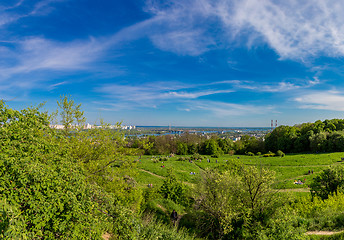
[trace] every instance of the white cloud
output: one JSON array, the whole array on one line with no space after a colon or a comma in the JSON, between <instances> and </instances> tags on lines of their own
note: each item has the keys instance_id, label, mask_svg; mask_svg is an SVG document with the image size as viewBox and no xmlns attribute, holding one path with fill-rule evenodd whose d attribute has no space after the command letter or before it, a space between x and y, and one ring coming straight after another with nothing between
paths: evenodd
<instances>
[{"instance_id":1,"label":"white cloud","mask_svg":"<svg viewBox=\"0 0 344 240\"><path fill-rule=\"evenodd\" d=\"M35 4L31 4L33 8L28 8L27 12L23 12L20 14L14 12L15 9L20 7L24 1L25 0L19 0L18 2L12 5L7 6L3 4L4 5L0 5L0 27L15 22L20 19L32 16L39 15L44 15L54 10L54 9L51 5L54 3L68 1L66 0L48 0L36 1L36 3Z\"/></svg>"},{"instance_id":2,"label":"white cloud","mask_svg":"<svg viewBox=\"0 0 344 240\"><path fill-rule=\"evenodd\" d=\"M112 105L113 103L118 101L126 105L126 107L132 106L130 108L143 107L157 107L160 105L168 103L172 101L179 103L189 100L197 99L217 94L230 93L234 91L230 89L204 89L204 85L195 84L193 85L176 82L159 82L155 83L148 83L141 85L130 85L110 84L104 85L94 90L103 94L109 99L114 99L108 104Z\"/></svg>"},{"instance_id":3,"label":"white cloud","mask_svg":"<svg viewBox=\"0 0 344 240\"><path fill-rule=\"evenodd\" d=\"M16 48L12 51L7 49L9 55L0 57L0 58L10 60L13 66L0 65L1 73L0 71L0 76L9 77L14 74L27 73L38 70L74 70L83 69L85 70L89 63L94 62L104 50L101 44L92 39L84 42L60 43L41 38L31 38L14 44L13 44Z\"/></svg>"},{"instance_id":4,"label":"white cloud","mask_svg":"<svg viewBox=\"0 0 344 240\"><path fill-rule=\"evenodd\" d=\"M248 46L259 44L263 41L267 43L283 58L297 59L302 61L306 58L315 57L321 54L327 56L344 56L344 14L344 2L331 0L305 1L246 0L236 0L232 1L222 0L217 1L207 0L196 1L180 0L163 2L157 1L148 1L147 7L148 11L161 20L158 24L163 30L158 40L155 39L156 35L152 36L153 41L157 46L164 50L193 55L201 54L222 42L227 38L227 43L232 44L241 42L245 39ZM197 47L201 50L196 52L192 51L188 52L189 48L193 49ZM196 39L190 38L195 35Z\"/></svg>"},{"instance_id":5,"label":"white cloud","mask_svg":"<svg viewBox=\"0 0 344 240\"><path fill-rule=\"evenodd\" d=\"M180 55L185 55L196 56L200 55L208 50L208 46L215 44L210 38L205 37L203 33L200 30L196 31L192 31L175 31L163 34L155 34L150 37L152 41L156 46L162 50L166 51L170 51Z\"/></svg>"},{"instance_id":6,"label":"white cloud","mask_svg":"<svg viewBox=\"0 0 344 240\"><path fill-rule=\"evenodd\" d=\"M294 98L294 101L300 103L300 108L309 109L327 110L338 111L344 111L344 104L343 106L344 99L344 95L336 91L327 91L319 92L321 91L317 92L316 92L305 94L301 96Z\"/></svg>"},{"instance_id":7,"label":"white cloud","mask_svg":"<svg viewBox=\"0 0 344 240\"><path fill-rule=\"evenodd\" d=\"M287 81L287 80L281 82L275 83L269 83L259 82L240 80L232 80L220 81L211 83L211 85L217 85L226 84L231 85L233 89L238 90L242 89L254 91L259 92L285 92L292 91L298 89L305 89L310 88L321 83L319 79L316 77L314 77L314 80L298 80L290 81L292 80Z\"/></svg>"},{"instance_id":8,"label":"white cloud","mask_svg":"<svg viewBox=\"0 0 344 240\"><path fill-rule=\"evenodd\" d=\"M219 117L240 116L245 115L252 116L252 114L265 114L274 111L274 107L272 106L261 106L249 104L238 104L228 103L213 101L193 101L188 104L189 108L189 109L199 111L199 110L212 112L214 114Z\"/></svg>"},{"instance_id":9,"label":"white cloud","mask_svg":"<svg viewBox=\"0 0 344 240\"><path fill-rule=\"evenodd\" d=\"M140 102L149 100L168 99L193 99L205 96L222 93L229 93L233 90L205 90L191 89L199 86L197 85L187 85L179 83L167 82L160 82L155 84L149 83L141 85L128 85L110 84L101 86L95 91L104 93L113 98L119 98L124 100L135 101Z\"/></svg>"}]
</instances>

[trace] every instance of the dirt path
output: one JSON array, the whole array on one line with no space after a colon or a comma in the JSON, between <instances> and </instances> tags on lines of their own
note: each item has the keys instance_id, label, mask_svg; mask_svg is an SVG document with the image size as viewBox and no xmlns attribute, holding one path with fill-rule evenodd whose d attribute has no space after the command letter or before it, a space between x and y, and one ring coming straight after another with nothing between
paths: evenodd
<instances>
[{"instance_id":1,"label":"dirt path","mask_svg":"<svg viewBox=\"0 0 344 240\"><path fill-rule=\"evenodd\" d=\"M157 177L161 179L165 179L166 177L161 176L151 172L143 169L139 169L139 170L147 173L152 175L153 176ZM186 182L182 182L187 185L191 186L195 185L192 183Z\"/></svg>"},{"instance_id":2,"label":"dirt path","mask_svg":"<svg viewBox=\"0 0 344 240\"><path fill-rule=\"evenodd\" d=\"M308 192L311 190L308 188L297 188L293 189L278 189L279 192Z\"/></svg>"},{"instance_id":3,"label":"dirt path","mask_svg":"<svg viewBox=\"0 0 344 240\"><path fill-rule=\"evenodd\" d=\"M336 232L332 231L310 231L306 232L306 235L331 235L340 233L344 232L344 231L340 231Z\"/></svg>"},{"instance_id":4,"label":"dirt path","mask_svg":"<svg viewBox=\"0 0 344 240\"><path fill-rule=\"evenodd\" d=\"M159 178L164 179L165 179L165 177L158 175L149 171L143 169L139 169L139 170L147 173Z\"/></svg>"}]
</instances>

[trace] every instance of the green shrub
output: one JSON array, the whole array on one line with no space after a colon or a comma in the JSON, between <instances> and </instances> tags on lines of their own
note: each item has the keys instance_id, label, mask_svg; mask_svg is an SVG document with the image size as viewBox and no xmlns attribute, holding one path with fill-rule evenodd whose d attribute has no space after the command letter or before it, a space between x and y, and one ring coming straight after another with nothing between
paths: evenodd
<instances>
[{"instance_id":1,"label":"green shrub","mask_svg":"<svg viewBox=\"0 0 344 240\"><path fill-rule=\"evenodd\" d=\"M11 206L18 209L25 224L25 229L30 237L35 238L53 239L57 238L66 239L99 238L103 230L100 219L102 215L97 211L98 205L92 198L93 194L92 186L88 183L81 167L73 161L65 146L64 139L59 136L55 130L49 128L47 113L40 113L37 108L28 108L19 112L6 108L0 100L0 147L0 198Z\"/></svg>"},{"instance_id":2,"label":"green shrub","mask_svg":"<svg viewBox=\"0 0 344 240\"><path fill-rule=\"evenodd\" d=\"M284 157L286 155L280 150L279 149L276 153L276 155L280 157Z\"/></svg>"},{"instance_id":3,"label":"green shrub","mask_svg":"<svg viewBox=\"0 0 344 240\"><path fill-rule=\"evenodd\" d=\"M250 156L254 156L255 154L251 152L247 152L246 155Z\"/></svg>"},{"instance_id":4,"label":"green shrub","mask_svg":"<svg viewBox=\"0 0 344 240\"><path fill-rule=\"evenodd\" d=\"M167 157L161 157L160 156L159 161L161 161L165 162L169 160L169 158Z\"/></svg>"},{"instance_id":5,"label":"green shrub","mask_svg":"<svg viewBox=\"0 0 344 240\"><path fill-rule=\"evenodd\" d=\"M269 152L263 155L263 157L275 157L276 155L276 154L270 151Z\"/></svg>"},{"instance_id":6,"label":"green shrub","mask_svg":"<svg viewBox=\"0 0 344 240\"><path fill-rule=\"evenodd\" d=\"M159 193L164 197L162 198L170 199L176 203L186 206L188 206L190 203L189 195L189 191L188 187L184 184L178 181L176 177L171 169L168 169L168 176L164 181L164 182L161 187L160 186Z\"/></svg>"},{"instance_id":7,"label":"green shrub","mask_svg":"<svg viewBox=\"0 0 344 240\"><path fill-rule=\"evenodd\" d=\"M0 238L3 239L22 239L24 240L29 239L33 236L26 230L26 225L23 218L22 217L19 210L15 207L8 204L6 200L0 200Z\"/></svg>"},{"instance_id":8,"label":"green shrub","mask_svg":"<svg viewBox=\"0 0 344 240\"><path fill-rule=\"evenodd\" d=\"M330 194L334 194L338 191L343 191L344 187L344 167L339 165L340 166L334 166L324 170L318 175L314 178L312 183L310 184L311 192L313 196L318 196L323 199L327 199Z\"/></svg>"},{"instance_id":9,"label":"green shrub","mask_svg":"<svg viewBox=\"0 0 344 240\"><path fill-rule=\"evenodd\" d=\"M158 221L152 216L146 216L143 221L143 225L142 229L140 233L139 239L145 239L166 240L191 240L196 238L192 236L183 228L172 227L169 225L164 224Z\"/></svg>"}]
</instances>

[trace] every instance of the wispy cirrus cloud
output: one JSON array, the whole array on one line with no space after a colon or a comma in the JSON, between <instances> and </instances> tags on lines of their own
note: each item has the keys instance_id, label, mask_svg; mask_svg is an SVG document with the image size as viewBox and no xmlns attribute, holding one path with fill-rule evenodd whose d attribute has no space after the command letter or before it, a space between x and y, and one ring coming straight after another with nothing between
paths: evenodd
<instances>
[{"instance_id":1,"label":"wispy cirrus cloud","mask_svg":"<svg viewBox=\"0 0 344 240\"><path fill-rule=\"evenodd\" d=\"M165 82L166 83L161 82L159 83L148 83L141 85L130 85L110 84L104 85L95 89L95 91L104 94L107 98L116 100L120 100L122 102L130 102L134 104L131 106L138 106L155 107L159 104L165 103L171 100L175 101L193 99L198 99L198 98L217 94L234 92L230 89L221 90L215 89L199 89L199 86L197 84L193 85L188 84Z\"/></svg>"},{"instance_id":2,"label":"wispy cirrus cloud","mask_svg":"<svg viewBox=\"0 0 344 240\"><path fill-rule=\"evenodd\" d=\"M297 59L302 61L307 58L320 56L344 56L344 35L343 16L344 2L322 0L313 2L305 1L283 1L263 0L258 2L254 0L216 1L206 0L194 1L171 0L163 3L159 1L148 1L146 10L162 20L158 23L165 30L159 34L152 34L153 43L162 49L179 53L183 50L187 53L187 46L195 47L198 43L200 49L197 53L190 51L191 55L201 54L210 49L223 44L229 45L238 44L244 41L249 48L265 42L278 53L281 58ZM176 37L173 33L177 29L181 30L187 41L183 49L183 37ZM188 36L193 35L197 36L197 41L188 40ZM159 41L154 41L155 36L159 36Z\"/></svg>"},{"instance_id":3,"label":"wispy cirrus cloud","mask_svg":"<svg viewBox=\"0 0 344 240\"><path fill-rule=\"evenodd\" d=\"M55 9L51 6L55 3L64 2L68 0L40 0L34 1L27 6L23 7L25 1L24 0L20 0L16 2L11 4L6 5L4 4L0 4L0 27L4 27L2 26L13 23L20 19L32 16L39 15L44 15L49 13ZM14 11L17 10L19 11Z\"/></svg>"},{"instance_id":4,"label":"wispy cirrus cloud","mask_svg":"<svg viewBox=\"0 0 344 240\"><path fill-rule=\"evenodd\" d=\"M298 107L305 109L327 110L338 111L344 111L344 104L343 106L344 98L344 94L341 93L337 91L332 91L328 90L330 91L319 91L308 93L306 93L301 96L295 97L293 100L299 103L301 105Z\"/></svg>"},{"instance_id":5,"label":"wispy cirrus cloud","mask_svg":"<svg viewBox=\"0 0 344 240\"><path fill-rule=\"evenodd\" d=\"M196 109L189 106L185 107L184 104L189 101L192 102L196 102L202 99L213 96L217 94L229 94L241 91L262 92L275 94L273 93L289 92L294 95L295 90L300 90L309 89L321 83L318 78L314 78L314 80L309 80L292 82L284 81L277 83L263 83L251 81L247 81L231 80L212 82L200 84L187 84L179 82L159 82L139 84L104 84L94 89L94 91L100 93L108 99L107 104L111 105L115 104L117 107L117 102L121 102L122 107L125 103L126 108L133 108L142 107L155 108L159 106L172 101L179 104L182 103L183 107L179 109ZM236 105L227 105L224 103L230 109L235 109ZM252 111L252 109L248 107L248 111ZM258 107L258 112L261 112L260 108ZM248 106L244 105L237 105L239 106ZM245 111L241 108L241 112Z\"/></svg>"},{"instance_id":6,"label":"wispy cirrus cloud","mask_svg":"<svg viewBox=\"0 0 344 240\"><path fill-rule=\"evenodd\" d=\"M214 114L219 117L239 116L248 115L261 115L273 112L275 112L275 106L265 106L250 104L240 104L230 103L215 101L194 101L187 104L186 111L205 111L210 112Z\"/></svg>"},{"instance_id":7,"label":"wispy cirrus cloud","mask_svg":"<svg viewBox=\"0 0 344 240\"><path fill-rule=\"evenodd\" d=\"M0 56L0 82L6 81L14 75L27 74L36 71L55 71L86 70L90 63L94 62L101 54L104 49L101 44L91 39L87 41L77 41L69 43L61 43L41 38L30 38L25 40L12 43L11 42L12 48L3 48L3 51L8 54Z\"/></svg>"},{"instance_id":8,"label":"wispy cirrus cloud","mask_svg":"<svg viewBox=\"0 0 344 240\"><path fill-rule=\"evenodd\" d=\"M272 92L270 93L279 92L285 92L292 91L298 89L306 89L310 88L319 84L321 84L321 81L316 77L315 76L313 80L293 80L295 81L290 80L280 81L282 82L271 83L257 82L245 80L231 80L221 81L210 83L213 85L219 85L223 84L226 85L230 85L234 90L238 90L242 89L247 90L258 92Z\"/></svg>"}]
</instances>

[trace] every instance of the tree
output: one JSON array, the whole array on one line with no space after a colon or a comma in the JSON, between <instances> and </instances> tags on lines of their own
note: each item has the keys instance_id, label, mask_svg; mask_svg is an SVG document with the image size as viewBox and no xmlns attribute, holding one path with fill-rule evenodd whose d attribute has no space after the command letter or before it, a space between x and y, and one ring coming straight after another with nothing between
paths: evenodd
<instances>
[{"instance_id":1,"label":"tree","mask_svg":"<svg viewBox=\"0 0 344 240\"><path fill-rule=\"evenodd\" d=\"M313 151L320 151L322 152L328 149L327 148L328 143L327 138L329 134L328 132L320 132L314 135L312 135L309 137L310 145L310 149Z\"/></svg>"},{"instance_id":2,"label":"tree","mask_svg":"<svg viewBox=\"0 0 344 240\"><path fill-rule=\"evenodd\" d=\"M65 147L65 139L49 127L48 114L39 111L39 107L32 107L18 111L9 108L0 100L0 188L1 205L6 207L0 212L5 222L9 219L9 224L0 225L3 231L0 235L4 234L8 239L33 239L37 238L52 239L60 238L79 239L89 238L98 239L102 232L103 216L96 210L99 206L93 197L95 196L93 188L87 181L82 169L73 159ZM13 212L16 213L17 229L13 229ZM15 236L16 232L21 232L27 236ZM5 200L6 204L2 204Z\"/></svg>"},{"instance_id":3,"label":"tree","mask_svg":"<svg viewBox=\"0 0 344 240\"><path fill-rule=\"evenodd\" d=\"M186 143L180 142L177 144L177 154L180 155L187 155L188 153L188 145Z\"/></svg>"},{"instance_id":4,"label":"tree","mask_svg":"<svg viewBox=\"0 0 344 240\"><path fill-rule=\"evenodd\" d=\"M173 201L178 204L187 205L190 203L188 195L188 189L186 185L177 180L177 179L172 169L168 169L168 176L167 176L159 190L159 192L163 197L167 199L171 199Z\"/></svg>"},{"instance_id":5,"label":"tree","mask_svg":"<svg viewBox=\"0 0 344 240\"><path fill-rule=\"evenodd\" d=\"M214 139L209 139L203 142L201 147L202 151L203 154L208 155L223 154L223 153L218 144L216 140Z\"/></svg>"},{"instance_id":6,"label":"tree","mask_svg":"<svg viewBox=\"0 0 344 240\"><path fill-rule=\"evenodd\" d=\"M81 104L75 104L74 100L69 96L65 95L61 95L63 96L60 96L60 101L57 101L58 106L60 109L61 122L64 127L64 130L67 135L70 130L71 128L80 127L85 123L84 111L81 111ZM74 126L72 125L75 124Z\"/></svg>"},{"instance_id":7,"label":"tree","mask_svg":"<svg viewBox=\"0 0 344 240\"><path fill-rule=\"evenodd\" d=\"M324 170L318 175L314 178L312 183L310 185L310 189L312 196L317 196L321 198L322 199L327 199L329 195L337 192L338 191L343 191L344 183L344 167L342 166L333 166L329 168Z\"/></svg>"},{"instance_id":8,"label":"tree","mask_svg":"<svg viewBox=\"0 0 344 240\"><path fill-rule=\"evenodd\" d=\"M277 208L279 200L275 193L270 187L275 175L271 171L250 166L233 166L232 169L222 172L215 170L206 170L198 187L196 202L199 209L204 212L206 221L200 222L200 227L207 231L212 231L205 226L219 226L213 231L213 235L220 239L222 238L231 239L242 239L247 237L248 235L254 238L253 236L257 227L265 224ZM213 220L209 224L209 219Z\"/></svg>"}]
</instances>

